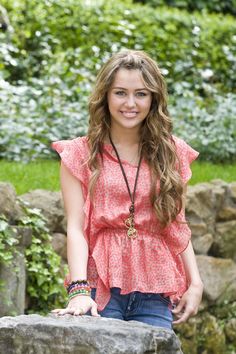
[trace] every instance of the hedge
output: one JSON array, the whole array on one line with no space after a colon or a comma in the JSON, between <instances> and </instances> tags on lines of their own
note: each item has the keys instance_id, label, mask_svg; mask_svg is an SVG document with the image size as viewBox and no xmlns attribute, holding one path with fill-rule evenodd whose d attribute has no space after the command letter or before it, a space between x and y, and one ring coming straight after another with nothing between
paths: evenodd
<instances>
[{"instance_id":1,"label":"hedge","mask_svg":"<svg viewBox=\"0 0 236 354\"><path fill-rule=\"evenodd\" d=\"M229 114L226 102L235 102L236 78L236 23L231 16L199 14L192 14L178 9L160 8L154 10L148 6L131 4L131 1L118 1L112 4L101 1L95 6L88 6L85 2L77 0L61 0L23 1L3 0L3 5L7 8L11 24L15 32L0 33L0 157L17 160L50 156L49 142L55 139L66 138L87 133L87 115L86 102L97 71L112 53L123 48L132 48L145 50L158 62L168 84L176 130L199 148L208 160L235 160L236 144L233 113ZM221 132L223 137L227 136L231 144L227 147L219 136ZM218 119L225 126L225 130L216 129ZM193 96L193 101L184 99L184 96ZM182 122L183 110L185 111L184 126ZM193 115L195 124L192 129ZM220 111L222 116L214 114ZM211 119L212 114L218 118ZM187 127L191 128L191 136Z\"/></svg>"}]
</instances>

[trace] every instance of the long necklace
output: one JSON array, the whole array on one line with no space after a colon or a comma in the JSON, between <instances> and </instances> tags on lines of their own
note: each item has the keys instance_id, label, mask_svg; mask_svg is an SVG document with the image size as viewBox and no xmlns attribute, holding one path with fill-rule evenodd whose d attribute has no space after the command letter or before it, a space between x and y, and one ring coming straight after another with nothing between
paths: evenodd
<instances>
[{"instance_id":1,"label":"long necklace","mask_svg":"<svg viewBox=\"0 0 236 354\"><path fill-rule=\"evenodd\" d=\"M133 239L137 237L138 235L137 228L136 230L134 220L135 206L134 204L135 200L135 195L137 184L140 168L142 158L142 154L140 154L140 156L137 170L135 180L133 192L132 194L129 185L120 157L116 148L112 140L110 134L109 137L112 146L115 152L120 165L121 170L125 181L130 198L131 202L131 204L129 208L129 217L124 221L125 225L128 229L127 231L127 235L130 239L134 238Z\"/></svg>"}]
</instances>

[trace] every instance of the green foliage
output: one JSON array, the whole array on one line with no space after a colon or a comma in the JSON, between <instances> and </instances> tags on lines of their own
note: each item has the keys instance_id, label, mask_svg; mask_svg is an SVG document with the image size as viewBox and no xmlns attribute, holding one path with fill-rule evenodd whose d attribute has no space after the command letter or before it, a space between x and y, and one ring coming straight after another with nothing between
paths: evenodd
<instances>
[{"instance_id":1,"label":"green foliage","mask_svg":"<svg viewBox=\"0 0 236 354\"><path fill-rule=\"evenodd\" d=\"M36 312L46 313L51 310L55 306L59 306L65 302L65 291L63 291L63 275L60 269L60 257L55 252L50 244L51 238L44 218L40 210L36 209L31 209L24 205L27 216L20 220L21 225L26 226L32 229L32 242L29 248L27 248L25 254L26 258L27 278L27 292L30 298L30 307L27 312Z\"/></svg>"},{"instance_id":2,"label":"green foliage","mask_svg":"<svg viewBox=\"0 0 236 354\"><path fill-rule=\"evenodd\" d=\"M19 242L16 237L16 233L14 228L10 226L5 216L4 215L0 215L0 264L10 265L12 260L13 260L14 256L17 251L16 246Z\"/></svg>"},{"instance_id":3,"label":"green foliage","mask_svg":"<svg viewBox=\"0 0 236 354\"><path fill-rule=\"evenodd\" d=\"M148 52L159 64L167 82L172 99L173 113L176 123L176 132L181 132L181 136L187 136L201 152L201 157L217 161L232 161L235 157L235 135L233 113L228 113L226 102L235 102L236 71L236 23L232 17L212 14L191 14L179 9L158 8L154 10L148 6L133 4L129 1L119 1L112 3L101 1L88 6L86 2L75 0L44 0L39 2L23 0L3 0L3 5L7 8L10 20L15 32L0 35L0 157L19 161L51 156L50 141L83 135L87 132L87 100L97 71L112 53L124 48L142 49ZM230 144L233 139L232 147L226 146L225 137L229 125ZM179 94L180 88L185 97L191 90L193 96L189 102ZM182 118L181 108L186 113L185 118L186 124L181 124ZM218 135L224 125L222 139ZM222 116L213 116L220 111ZM220 129L216 128L220 120ZM227 94L232 91L230 98Z\"/></svg>"},{"instance_id":4,"label":"green foliage","mask_svg":"<svg viewBox=\"0 0 236 354\"><path fill-rule=\"evenodd\" d=\"M62 139L71 136L85 134L86 126L86 113L83 107L83 101L85 96L81 94L81 98L80 102L76 99L72 102L68 96L72 95L72 90L68 90L61 79L52 78L45 78L43 80L32 78L28 84L22 82L20 86L14 86L6 82L0 82L0 90L1 94L0 99L1 112L0 119L1 128L0 135L0 156L17 161L30 160L42 156L47 158L50 154L49 143L59 137Z\"/></svg>"},{"instance_id":5,"label":"green foliage","mask_svg":"<svg viewBox=\"0 0 236 354\"><path fill-rule=\"evenodd\" d=\"M174 118L175 130L176 135L181 137L200 152L201 159L221 162L229 161L235 159L236 153L236 95L230 93L224 96L220 96L219 94L215 94L213 98L209 97L204 99L201 97L194 96L189 92L182 90L180 90L178 99L175 99L174 105L169 108Z\"/></svg>"},{"instance_id":6,"label":"green foliage","mask_svg":"<svg viewBox=\"0 0 236 354\"><path fill-rule=\"evenodd\" d=\"M210 12L230 13L231 14L236 15L236 1L234 0L228 0L224 1L220 0L213 0L209 1L203 0L198 1L194 0L133 0L134 3L141 3L149 5L153 7L161 6L165 6L176 7L181 9L185 9L188 11L199 11L206 10Z\"/></svg>"}]
</instances>

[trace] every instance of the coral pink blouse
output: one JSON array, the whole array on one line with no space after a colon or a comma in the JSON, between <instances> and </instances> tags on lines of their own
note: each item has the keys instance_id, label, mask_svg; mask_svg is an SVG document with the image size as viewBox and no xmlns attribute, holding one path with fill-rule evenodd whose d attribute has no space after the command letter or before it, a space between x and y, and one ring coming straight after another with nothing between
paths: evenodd
<instances>
[{"instance_id":1,"label":"coral pink blouse","mask_svg":"<svg viewBox=\"0 0 236 354\"><path fill-rule=\"evenodd\" d=\"M124 221L129 216L130 199L119 163L110 144L103 144L103 165L95 189L92 201L88 192L88 184L91 173L86 162L89 155L89 150L87 137L82 137L71 140L63 140L52 143L52 148L58 152L63 162L71 172L81 183L85 203L83 208L85 213L84 234L89 246L88 277L92 286L97 288L95 300L100 311L105 307L110 298L110 287L117 287L121 289L121 294L126 294L135 291L150 293L163 293L171 298L172 302L177 302L186 290L188 286L180 254L185 250L191 236L191 232L187 224L180 224L174 221L165 230L161 232L158 220L152 209L149 196L150 188L150 173L147 163L142 159L135 199L135 224L139 236L135 239L129 239ZM193 149L182 139L173 136L181 165L180 174L185 184L191 177L190 163L198 157L199 153ZM131 190L133 190L137 167L123 160L122 161ZM182 221L186 221L183 209L176 219Z\"/></svg>"}]
</instances>

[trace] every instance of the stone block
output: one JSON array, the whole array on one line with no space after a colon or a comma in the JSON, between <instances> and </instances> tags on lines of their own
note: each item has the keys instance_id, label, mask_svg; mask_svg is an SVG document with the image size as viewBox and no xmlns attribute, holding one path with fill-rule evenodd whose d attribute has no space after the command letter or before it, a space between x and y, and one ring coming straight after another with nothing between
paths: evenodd
<instances>
[{"instance_id":1,"label":"stone block","mask_svg":"<svg viewBox=\"0 0 236 354\"><path fill-rule=\"evenodd\" d=\"M206 255L210 249L213 243L213 238L212 234L208 233L206 234L198 237L194 237L194 235L192 235L192 241L193 247L197 255L198 254L204 254Z\"/></svg>"},{"instance_id":2,"label":"stone block","mask_svg":"<svg viewBox=\"0 0 236 354\"><path fill-rule=\"evenodd\" d=\"M0 316L13 315L18 315L24 313L25 305L25 296L26 280L25 265L25 261L23 253L19 251L19 252L15 254L13 259L10 265L0 264L0 277L2 285L0 307Z\"/></svg>"},{"instance_id":3,"label":"stone block","mask_svg":"<svg viewBox=\"0 0 236 354\"><path fill-rule=\"evenodd\" d=\"M67 315L63 317L59 317L52 315L45 317L37 315L23 315L16 317L4 317L0 319L0 352L6 354L108 354L174 354L178 354L182 353L179 341L173 331L148 325L135 321L128 322L109 318L97 318L89 316L84 316L78 317Z\"/></svg>"},{"instance_id":4,"label":"stone block","mask_svg":"<svg viewBox=\"0 0 236 354\"><path fill-rule=\"evenodd\" d=\"M212 257L201 255L196 256L197 262L199 268L200 274L204 284L204 297L211 303L215 303L223 304L225 300L232 301L236 300L236 264L230 259L224 259Z\"/></svg>"},{"instance_id":5,"label":"stone block","mask_svg":"<svg viewBox=\"0 0 236 354\"><path fill-rule=\"evenodd\" d=\"M213 256L226 258L230 258L236 261L236 220L231 221L216 223L216 231L214 237L214 241L211 253L212 253Z\"/></svg>"},{"instance_id":6,"label":"stone block","mask_svg":"<svg viewBox=\"0 0 236 354\"><path fill-rule=\"evenodd\" d=\"M23 215L23 213L21 209L17 203L17 199L16 192L13 186L9 183L4 182L0 182L0 214L2 214L6 216L9 220L15 220L21 218L19 217Z\"/></svg>"},{"instance_id":7,"label":"stone block","mask_svg":"<svg viewBox=\"0 0 236 354\"><path fill-rule=\"evenodd\" d=\"M65 235L60 233L54 233L52 236L52 246L55 252L65 261L67 261L67 247L66 245L67 239Z\"/></svg>"}]
</instances>

